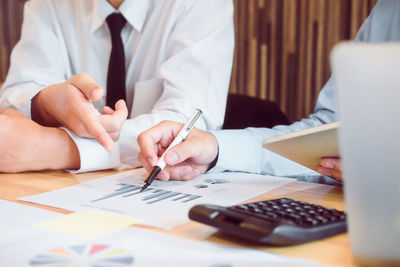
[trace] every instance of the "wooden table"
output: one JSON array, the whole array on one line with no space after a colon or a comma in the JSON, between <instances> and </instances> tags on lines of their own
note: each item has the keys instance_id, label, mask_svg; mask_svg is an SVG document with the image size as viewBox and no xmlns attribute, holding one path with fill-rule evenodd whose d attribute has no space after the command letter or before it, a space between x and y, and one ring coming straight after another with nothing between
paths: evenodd
<instances>
[{"instance_id":1,"label":"wooden table","mask_svg":"<svg viewBox=\"0 0 400 267\"><path fill-rule=\"evenodd\" d=\"M289 247L275 247L259 246L249 243L247 243L217 232L214 228L195 222L190 222L177 227L170 231L163 231L167 233L187 238L199 240L207 240L219 243L260 249L280 255L288 256L312 260L323 263L341 266L356 266L353 259L350 249L348 234L343 234L322 240L300 245ZM63 213L71 213L64 210L37 205L19 201L16 199L21 197L50 191L73 185L116 173L115 171L105 171L101 172L96 172L80 174L75 174L60 172L38 172L18 174L0 174L0 198ZM319 204L337 209L344 210L343 192L341 187L296 181L248 201L263 200L281 197L287 197ZM135 227L150 228L143 226L137 226ZM160 231L162 230L152 228L153 230Z\"/></svg>"}]
</instances>

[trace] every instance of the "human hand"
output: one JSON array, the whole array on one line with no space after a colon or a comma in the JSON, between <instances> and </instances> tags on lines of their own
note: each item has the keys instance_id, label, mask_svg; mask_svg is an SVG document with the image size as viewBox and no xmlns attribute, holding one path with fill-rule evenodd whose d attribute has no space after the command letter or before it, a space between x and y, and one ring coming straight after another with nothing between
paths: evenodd
<instances>
[{"instance_id":1,"label":"human hand","mask_svg":"<svg viewBox=\"0 0 400 267\"><path fill-rule=\"evenodd\" d=\"M43 127L23 115L15 110L9 109L0 109L0 142L0 172L9 172L13 173L18 172L51 169L78 169L80 162L79 153L73 141L65 131L57 128Z\"/></svg>"},{"instance_id":2,"label":"human hand","mask_svg":"<svg viewBox=\"0 0 400 267\"><path fill-rule=\"evenodd\" d=\"M320 165L318 168L318 172L322 174L333 178L339 181L342 181L342 176L341 159L339 158L333 157L335 158L325 157L327 158L322 158L320 161Z\"/></svg>"},{"instance_id":3,"label":"human hand","mask_svg":"<svg viewBox=\"0 0 400 267\"><path fill-rule=\"evenodd\" d=\"M214 136L210 133L203 131L194 128L187 137L185 141L171 148L165 155L165 161L168 165L158 174L158 179L166 181L170 179L181 180L188 180L193 178L204 172L209 168L210 164L218 156L218 145ZM141 133L138 137L138 143L140 148L139 159L149 173L157 161L177 135L184 124L170 121L164 121L159 124Z\"/></svg>"},{"instance_id":4,"label":"human hand","mask_svg":"<svg viewBox=\"0 0 400 267\"><path fill-rule=\"evenodd\" d=\"M104 107L101 115L96 109L91 101L97 101L101 99L103 95L103 90L94 80L89 74L79 74L71 77L68 81L50 86L45 88L32 99L31 110L33 120L45 126L53 126L55 127L64 126L71 129L78 135L83 137L94 138L108 151L112 151L113 147L113 142L118 140L122 126L128 116L128 112L125 101L120 100L116 103L114 111L111 107Z\"/></svg>"}]
</instances>

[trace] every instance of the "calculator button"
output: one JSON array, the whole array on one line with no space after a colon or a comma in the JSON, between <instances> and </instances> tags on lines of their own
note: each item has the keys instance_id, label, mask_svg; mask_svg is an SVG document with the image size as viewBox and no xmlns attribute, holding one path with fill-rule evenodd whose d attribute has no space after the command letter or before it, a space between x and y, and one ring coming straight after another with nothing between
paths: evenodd
<instances>
[{"instance_id":1,"label":"calculator button","mask_svg":"<svg viewBox=\"0 0 400 267\"><path fill-rule=\"evenodd\" d=\"M288 215L288 213L284 211L277 211L276 213L282 216L283 217L287 215Z\"/></svg>"},{"instance_id":2,"label":"calculator button","mask_svg":"<svg viewBox=\"0 0 400 267\"><path fill-rule=\"evenodd\" d=\"M279 202L283 204L290 203L294 201L293 199L286 198L283 198L279 199Z\"/></svg>"},{"instance_id":3,"label":"calculator button","mask_svg":"<svg viewBox=\"0 0 400 267\"><path fill-rule=\"evenodd\" d=\"M268 203L264 202L260 202L259 205L260 206L264 207L268 206Z\"/></svg>"},{"instance_id":4,"label":"calculator button","mask_svg":"<svg viewBox=\"0 0 400 267\"><path fill-rule=\"evenodd\" d=\"M274 213L270 212L269 212L265 214L265 216L271 219L274 219L278 218L278 215Z\"/></svg>"},{"instance_id":5,"label":"calculator button","mask_svg":"<svg viewBox=\"0 0 400 267\"><path fill-rule=\"evenodd\" d=\"M248 210L248 207L245 205L239 205L241 206L236 206L237 209L242 210Z\"/></svg>"},{"instance_id":6,"label":"calculator button","mask_svg":"<svg viewBox=\"0 0 400 267\"><path fill-rule=\"evenodd\" d=\"M309 209L308 214L313 216L317 214L314 210L310 210Z\"/></svg>"},{"instance_id":7,"label":"calculator button","mask_svg":"<svg viewBox=\"0 0 400 267\"><path fill-rule=\"evenodd\" d=\"M262 207L262 210L269 212L272 212L274 209L270 207Z\"/></svg>"},{"instance_id":8,"label":"calculator button","mask_svg":"<svg viewBox=\"0 0 400 267\"><path fill-rule=\"evenodd\" d=\"M262 214L263 212L261 209L257 208L256 207L253 211L257 213Z\"/></svg>"},{"instance_id":9,"label":"calculator button","mask_svg":"<svg viewBox=\"0 0 400 267\"><path fill-rule=\"evenodd\" d=\"M300 206L293 208L297 211L303 211L305 210L301 207Z\"/></svg>"},{"instance_id":10,"label":"calculator button","mask_svg":"<svg viewBox=\"0 0 400 267\"><path fill-rule=\"evenodd\" d=\"M327 223L329 220L321 216L317 216L315 219L319 221L321 223Z\"/></svg>"},{"instance_id":11,"label":"calculator button","mask_svg":"<svg viewBox=\"0 0 400 267\"><path fill-rule=\"evenodd\" d=\"M339 220L339 218L334 216L330 216L332 217L326 217L332 222L340 221Z\"/></svg>"},{"instance_id":12,"label":"calculator button","mask_svg":"<svg viewBox=\"0 0 400 267\"><path fill-rule=\"evenodd\" d=\"M292 208L288 208L284 210L288 213L294 213L295 212Z\"/></svg>"},{"instance_id":13,"label":"calculator button","mask_svg":"<svg viewBox=\"0 0 400 267\"><path fill-rule=\"evenodd\" d=\"M296 220L296 221L301 219L302 217L300 215L294 214L289 214L287 217L291 219Z\"/></svg>"},{"instance_id":14,"label":"calculator button","mask_svg":"<svg viewBox=\"0 0 400 267\"><path fill-rule=\"evenodd\" d=\"M303 221L308 225L316 225L320 223L316 220L309 217L310 218L307 218Z\"/></svg>"},{"instance_id":15,"label":"calculator button","mask_svg":"<svg viewBox=\"0 0 400 267\"><path fill-rule=\"evenodd\" d=\"M308 217L308 214L304 212L299 212L301 213L297 213L302 217Z\"/></svg>"}]
</instances>

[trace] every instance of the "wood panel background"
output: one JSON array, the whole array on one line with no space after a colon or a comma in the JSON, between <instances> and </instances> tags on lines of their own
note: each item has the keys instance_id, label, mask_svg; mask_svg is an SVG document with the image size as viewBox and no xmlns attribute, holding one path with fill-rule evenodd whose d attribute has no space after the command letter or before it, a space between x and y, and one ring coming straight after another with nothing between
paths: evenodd
<instances>
[{"instance_id":1,"label":"wood panel background","mask_svg":"<svg viewBox=\"0 0 400 267\"><path fill-rule=\"evenodd\" d=\"M333 45L341 40L351 40L377 0L234 0L235 10L236 45L235 58L230 91L234 93L245 94L275 101L292 121L296 120L308 115L312 112L318 93L330 75L329 60L329 52ZM0 0L0 84L5 78L9 64L9 56L12 49L19 37L23 5L26 0Z\"/></svg>"},{"instance_id":2,"label":"wood panel background","mask_svg":"<svg viewBox=\"0 0 400 267\"><path fill-rule=\"evenodd\" d=\"M353 39L358 29L376 2L375 0L234 0L235 8L236 46L234 66L231 83L231 92L250 95L276 102L292 121L308 116L313 110L317 95L330 75L329 60L329 53L333 45L339 41Z\"/></svg>"},{"instance_id":3,"label":"wood panel background","mask_svg":"<svg viewBox=\"0 0 400 267\"><path fill-rule=\"evenodd\" d=\"M20 36L20 31L22 20L22 14L23 6L26 0L0 0L0 83L3 82L6 76L9 64L9 57L12 49L15 44L18 40Z\"/></svg>"}]
</instances>

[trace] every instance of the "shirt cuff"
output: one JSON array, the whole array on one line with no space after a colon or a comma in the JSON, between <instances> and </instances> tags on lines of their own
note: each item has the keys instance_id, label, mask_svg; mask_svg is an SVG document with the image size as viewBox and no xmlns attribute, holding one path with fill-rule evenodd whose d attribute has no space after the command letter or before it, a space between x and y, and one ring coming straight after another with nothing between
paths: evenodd
<instances>
[{"instance_id":1,"label":"shirt cuff","mask_svg":"<svg viewBox=\"0 0 400 267\"><path fill-rule=\"evenodd\" d=\"M27 97L27 101L25 101L25 103L23 107L23 110L21 111L24 115L30 119L32 119L31 109L32 99L42 90L40 89L41 90L37 91L34 90L30 92L27 92L26 97Z\"/></svg>"},{"instance_id":2,"label":"shirt cuff","mask_svg":"<svg viewBox=\"0 0 400 267\"><path fill-rule=\"evenodd\" d=\"M225 171L238 171L260 173L260 168L259 164L260 151L262 151L262 144L260 143L254 142L254 137L245 130L224 130L218 131L211 132L217 140L219 149L218 160L214 168L210 169L208 173L215 173Z\"/></svg>"},{"instance_id":3,"label":"shirt cuff","mask_svg":"<svg viewBox=\"0 0 400 267\"><path fill-rule=\"evenodd\" d=\"M61 129L65 130L75 143L78 149L80 157L80 169L74 170L65 170L71 172L76 173L100 170L115 168L120 165L120 161L119 148L118 143L115 143L114 148L112 152L108 152L94 139L81 137L77 135L72 131L62 126Z\"/></svg>"}]
</instances>

